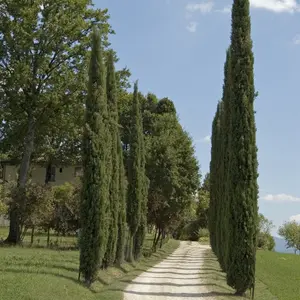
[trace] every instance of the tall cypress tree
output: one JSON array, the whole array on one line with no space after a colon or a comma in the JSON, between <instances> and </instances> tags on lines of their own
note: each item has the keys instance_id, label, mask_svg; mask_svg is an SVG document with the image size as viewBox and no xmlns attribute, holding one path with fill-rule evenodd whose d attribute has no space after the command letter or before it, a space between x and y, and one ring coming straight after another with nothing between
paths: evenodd
<instances>
[{"instance_id":1,"label":"tall cypress tree","mask_svg":"<svg viewBox=\"0 0 300 300\"><path fill-rule=\"evenodd\" d=\"M106 217L107 207L108 190L107 181L107 154L106 150L108 139L107 108L105 89L105 74L101 46L101 38L99 32L95 29L92 35L92 50L90 62L89 73L88 94L86 100L85 124L83 140L83 155L82 159L83 165L82 190L81 201L81 219L80 248L80 274L82 274L87 284L90 284L95 279L98 267L101 263L106 249L107 239L106 230L107 232L107 215Z\"/></svg>"},{"instance_id":2,"label":"tall cypress tree","mask_svg":"<svg viewBox=\"0 0 300 300\"><path fill-rule=\"evenodd\" d=\"M139 226L136 234L134 240L134 259L136 260L140 258L144 241L145 240L147 225L148 200L148 194L149 180L146 175L146 156L144 136L143 136L141 140L141 165L140 167L141 173L140 173L143 180L142 185L141 211L141 217Z\"/></svg>"},{"instance_id":3,"label":"tall cypress tree","mask_svg":"<svg viewBox=\"0 0 300 300\"><path fill-rule=\"evenodd\" d=\"M110 151L112 173L111 171L111 179L109 185L109 208L109 230L107 247L104 262L105 267L112 265L115 261L116 257L118 234L118 224L120 201L119 195L120 193L120 163L119 150L118 152L120 136L119 132L117 95L115 75L114 60L113 52L109 51L107 58L106 90L110 118L111 153Z\"/></svg>"},{"instance_id":4,"label":"tall cypress tree","mask_svg":"<svg viewBox=\"0 0 300 300\"><path fill-rule=\"evenodd\" d=\"M255 279L256 243L257 211L258 186L257 183L257 161L256 130L254 112L254 102L255 96L253 66L254 60L252 51L251 28L249 9L249 0L235 0L233 4L232 13L231 56L232 85L231 96L231 121L230 162L229 179L233 187L230 191L230 232L229 247L228 251L229 255L227 275L227 283L236 290L236 295L243 295L247 289L254 287Z\"/></svg>"},{"instance_id":5,"label":"tall cypress tree","mask_svg":"<svg viewBox=\"0 0 300 300\"><path fill-rule=\"evenodd\" d=\"M127 229L126 214L127 208L126 204L127 194L127 184L124 164L123 157L123 151L121 141L119 137L118 144L119 167L119 204L118 227L118 239L117 243L116 262L120 266L124 261L125 248Z\"/></svg>"},{"instance_id":6,"label":"tall cypress tree","mask_svg":"<svg viewBox=\"0 0 300 300\"><path fill-rule=\"evenodd\" d=\"M211 149L210 175L210 195L209 218L209 223L208 221L210 236L210 241L213 252L217 255L217 230L216 223L217 217L218 199L217 195L218 191L218 180L217 176L218 176L217 172L218 164L217 165L218 157L218 149L219 129L219 125L218 127L220 116L220 103L218 103L217 109L213 121L212 126Z\"/></svg>"},{"instance_id":7,"label":"tall cypress tree","mask_svg":"<svg viewBox=\"0 0 300 300\"><path fill-rule=\"evenodd\" d=\"M227 264L227 256L229 235L228 234L229 210L229 204L230 198L229 196L231 183L228 178L229 166L229 159L230 151L229 147L230 131L230 109L231 101L230 103L231 91L231 53L229 48L226 54L226 61L224 67L224 73L223 96L223 113L221 118L222 138L222 155L220 167L221 171L220 178L221 184L220 188L221 190L220 194L221 200L221 206L220 234L221 245L220 250L220 259L219 259L222 270L226 272Z\"/></svg>"},{"instance_id":8,"label":"tall cypress tree","mask_svg":"<svg viewBox=\"0 0 300 300\"><path fill-rule=\"evenodd\" d=\"M137 81L134 85L134 89L132 107L132 115L131 119L129 148L128 165L128 178L127 213L127 219L129 231L127 254L127 261L134 261L134 238L140 225L141 217L141 207L143 196L143 186L144 182L143 173L141 168L143 147L143 131L141 109L138 91Z\"/></svg>"}]
</instances>

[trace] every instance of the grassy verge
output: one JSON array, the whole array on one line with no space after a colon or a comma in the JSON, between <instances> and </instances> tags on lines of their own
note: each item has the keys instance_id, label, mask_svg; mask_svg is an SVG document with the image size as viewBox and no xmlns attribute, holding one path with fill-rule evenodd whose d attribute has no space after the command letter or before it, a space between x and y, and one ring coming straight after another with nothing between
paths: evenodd
<instances>
[{"instance_id":1,"label":"grassy verge","mask_svg":"<svg viewBox=\"0 0 300 300\"><path fill-rule=\"evenodd\" d=\"M94 300L98 299L105 300L122 300L122 292L130 280L160 261L170 254L177 248L179 243L173 240L169 240L157 253L146 259L142 259L138 264L125 264L120 268L110 268L106 271L100 271L98 279L89 290L77 282L78 273L79 251L57 251L41 248L24 248L14 247L6 248L4 247L0 248L0 266L1 300Z\"/></svg>"},{"instance_id":2,"label":"grassy verge","mask_svg":"<svg viewBox=\"0 0 300 300\"><path fill-rule=\"evenodd\" d=\"M201 271L201 275L208 285L209 291L214 293L216 298L221 300L238 299L249 299L250 295L248 293L247 297L240 297L234 296L234 290L226 284L226 274L221 271L219 264L215 256L211 250L207 250L204 261L204 266ZM260 300L270 300L281 299L281 298L277 298L273 295L269 289L269 287L264 284L261 280L256 280L255 295L255 299ZM287 299L291 300L295 298L282 298L283 299ZM258 270L260 267L258 262L258 264Z\"/></svg>"},{"instance_id":3,"label":"grassy verge","mask_svg":"<svg viewBox=\"0 0 300 300\"><path fill-rule=\"evenodd\" d=\"M272 294L279 300L300 300L300 256L292 254L285 254L273 252L265 251L257 251L257 278L266 285Z\"/></svg>"}]
</instances>

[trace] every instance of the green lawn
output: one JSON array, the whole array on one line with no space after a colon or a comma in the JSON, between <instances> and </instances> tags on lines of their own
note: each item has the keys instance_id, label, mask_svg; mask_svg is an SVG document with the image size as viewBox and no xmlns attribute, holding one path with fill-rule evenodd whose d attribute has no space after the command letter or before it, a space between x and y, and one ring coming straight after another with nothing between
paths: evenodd
<instances>
[{"instance_id":1,"label":"green lawn","mask_svg":"<svg viewBox=\"0 0 300 300\"><path fill-rule=\"evenodd\" d=\"M206 255L204 262L204 267L201 272L201 276L205 279L207 285L211 292L215 293L215 298L219 300L223 300L236 299L236 300L243 299L250 299L249 294L245 297L240 297L234 296L234 290L229 287L226 283L226 273L221 272L218 261L214 255L211 250L207 250ZM256 283L255 294L255 300L280 300L281 298L276 298L269 290L267 286L261 281L257 279ZM281 299L287 299L291 300L294 298L283 298ZM260 266L257 267L260 268Z\"/></svg>"},{"instance_id":2,"label":"green lawn","mask_svg":"<svg viewBox=\"0 0 300 300\"><path fill-rule=\"evenodd\" d=\"M256 282L255 299L260 300L300 300L300 256L291 254L284 254L261 250L257 252ZM232 295L234 291L226 285L226 275L220 271L219 265L215 257L209 249L206 254L205 267L202 272L211 291L216 293L217 299L227 300L228 299L246 299L244 298L235 297Z\"/></svg>"},{"instance_id":3,"label":"green lawn","mask_svg":"<svg viewBox=\"0 0 300 300\"><path fill-rule=\"evenodd\" d=\"M159 251L148 258L142 260L138 265L129 264L125 264L120 268L111 268L106 271L99 272L98 280L89 289L78 283L77 279L78 275L78 269L79 251L57 251L41 248L22 248L16 247L6 248L4 247L0 248L0 275L1 289L0 300L90 300L94 299L109 300L122 300L122 291L129 281L173 252L178 247L179 242L170 239ZM145 245L149 248L151 241L149 235Z\"/></svg>"},{"instance_id":4,"label":"green lawn","mask_svg":"<svg viewBox=\"0 0 300 300\"><path fill-rule=\"evenodd\" d=\"M300 256L292 254L284 254L273 252L261 251L257 251L257 278L266 285L272 294L277 297L278 300L300 300Z\"/></svg>"}]
</instances>

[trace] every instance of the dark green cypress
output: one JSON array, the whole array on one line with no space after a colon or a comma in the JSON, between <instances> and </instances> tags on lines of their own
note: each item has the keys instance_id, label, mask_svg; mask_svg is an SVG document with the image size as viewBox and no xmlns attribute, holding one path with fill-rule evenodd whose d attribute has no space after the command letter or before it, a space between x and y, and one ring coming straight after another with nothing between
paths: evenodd
<instances>
[{"instance_id":1,"label":"dark green cypress","mask_svg":"<svg viewBox=\"0 0 300 300\"><path fill-rule=\"evenodd\" d=\"M211 148L210 176L210 195L209 216L208 223L209 227L210 237L210 241L213 252L217 255L217 229L216 225L217 215L218 199L217 195L218 191L218 180L217 176L218 176L217 172L218 164L217 166L218 156L218 146L219 132L219 128L218 123L219 125L220 109L220 103L218 103L217 109L214 117L212 125Z\"/></svg>"},{"instance_id":2,"label":"dark green cypress","mask_svg":"<svg viewBox=\"0 0 300 300\"><path fill-rule=\"evenodd\" d=\"M223 198L222 191L222 186L223 182L222 173L223 146L223 128L221 123L223 116L224 112L223 105L223 101L220 101L218 105L218 117L216 127L217 125L216 146L216 161L215 180L216 192L215 190L216 204L216 217L215 221L216 231L216 254L221 265L222 257L222 239L221 230L223 225L222 222L223 209L222 196Z\"/></svg>"},{"instance_id":3,"label":"dark green cypress","mask_svg":"<svg viewBox=\"0 0 300 300\"><path fill-rule=\"evenodd\" d=\"M127 220L129 229L129 233L126 259L129 261L134 261L134 238L140 225L141 217L141 210L143 195L143 188L144 180L141 165L143 158L142 159L143 143L143 131L141 109L138 91L137 81L134 85L134 89L132 107L132 111L130 131L129 151L128 162L128 183L127 206Z\"/></svg>"},{"instance_id":4,"label":"dark green cypress","mask_svg":"<svg viewBox=\"0 0 300 300\"><path fill-rule=\"evenodd\" d=\"M126 207L127 191L127 184L124 164L123 157L123 151L121 141L119 137L118 144L119 167L119 204L118 227L118 239L117 243L116 264L121 265L124 261L125 250L126 240L126 236L128 232L126 217L127 205Z\"/></svg>"},{"instance_id":5,"label":"dark green cypress","mask_svg":"<svg viewBox=\"0 0 300 300\"><path fill-rule=\"evenodd\" d=\"M98 31L94 30L92 37L92 50L90 62L89 73L88 94L86 100L85 124L83 142L83 175L82 180L81 211L80 253L80 274L82 274L87 284L90 284L95 279L97 271L101 263L106 249L107 239L106 231L107 229L107 218L106 213L108 193L107 178L107 154L106 150L108 138L107 109L105 90L105 74L101 46L101 38Z\"/></svg>"},{"instance_id":6,"label":"dark green cypress","mask_svg":"<svg viewBox=\"0 0 300 300\"><path fill-rule=\"evenodd\" d=\"M141 175L143 179L142 185L141 213L141 217L139 226L136 234L134 240L134 255L135 261L139 259L141 255L142 249L146 234L147 224L148 202L148 194L149 180L146 175L146 155L145 142L143 137L141 140L142 141L141 146Z\"/></svg>"},{"instance_id":7,"label":"dark green cypress","mask_svg":"<svg viewBox=\"0 0 300 300\"><path fill-rule=\"evenodd\" d=\"M110 153L111 161L111 176L109 192L109 230L107 247L105 256L104 261L104 266L106 267L113 264L116 260L116 256L118 236L118 222L120 202L119 194L120 192L119 188L120 182L119 175L120 177L120 170L119 151L118 151L120 136L119 132L118 115L117 93L115 76L114 59L113 52L109 51L107 58L106 90L108 107L109 108L110 122L111 149Z\"/></svg>"},{"instance_id":8,"label":"dark green cypress","mask_svg":"<svg viewBox=\"0 0 300 300\"><path fill-rule=\"evenodd\" d=\"M232 13L231 56L232 85L231 106L231 121L230 162L229 179L232 185L232 189L230 189L230 234L228 254L229 256L228 262L227 279L228 284L236 290L236 295L243 295L247 289L254 287L255 279L256 243L257 212L258 208L257 201L258 196L257 173L257 161L256 130L254 112L254 102L255 96L253 66L254 62L252 49L251 30L251 24L249 10L249 0L235 0L233 4Z\"/></svg>"},{"instance_id":9,"label":"dark green cypress","mask_svg":"<svg viewBox=\"0 0 300 300\"><path fill-rule=\"evenodd\" d=\"M219 223L220 225L220 257L219 259L222 270L226 272L227 264L227 256L229 235L228 234L229 210L229 204L230 198L229 196L231 183L228 178L229 166L229 157L230 151L229 147L230 129L230 109L231 101L230 103L231 91L231 53L229 48L226 54L226 61L224 67L224 73L223 96L223 112L221 120L222 136L222 155L220 169L221 169L220 180L220 187L221 191L220 195L221 199L221 219Z\"/></svg>"}]
</instances>

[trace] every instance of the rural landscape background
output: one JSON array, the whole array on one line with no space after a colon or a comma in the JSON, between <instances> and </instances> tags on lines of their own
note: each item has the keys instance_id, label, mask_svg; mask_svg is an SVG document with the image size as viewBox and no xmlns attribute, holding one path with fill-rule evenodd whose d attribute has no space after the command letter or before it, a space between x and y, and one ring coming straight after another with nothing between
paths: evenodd
<instances>
[{"instance_id":1,"label":"rural landscape background","mask_svg":"<svg viewBox=\"0 0 300 300\"><path fill-rule=\"evenodd\" d=\"M300 220L298 188L299 108L297 81L300 74L298 17L300 12L300 3L294 0L181 1L177 0L131 1L126 2L81 0L36 1L7 0L0 3L0 265L1 299L59 299L147 300L152 299L239 299L288 300L299 299L300 235Z\"/></svg>"}]
</instances>

